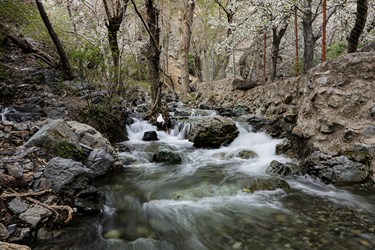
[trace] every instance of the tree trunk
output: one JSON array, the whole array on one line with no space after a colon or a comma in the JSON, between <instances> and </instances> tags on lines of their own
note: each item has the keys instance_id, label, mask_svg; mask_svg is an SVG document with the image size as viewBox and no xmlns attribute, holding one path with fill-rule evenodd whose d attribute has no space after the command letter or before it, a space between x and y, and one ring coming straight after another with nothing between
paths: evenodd
<instances>
[{"instance_id":1,"label":"tree trunk","mask_svg":"<svg viewBox=\"0 0 375 250\"><path fill-rule=\"evenodd\" d=\"M21 49L23 53L31 53L53 68L57 69L61 66L60 65L59 61L54 58L43 51L39 49L27 41L27 40L20 36L15 34L10 28L5 25L1 23L0 24L0 32L4 34L7 37Z\"/></svg>"},{"instance_id":2,"label":"tree trunk","mask_svg":"<svg viewBox=\"0 0 375 250\"><path fill-rule=\"evenodd\" d=\"M193 18L194 14L195 2L194 0L184 0L183 5L183 12L181 20L181 32L180 51L180 55L181 77L181 81L184 94L185 93L190 93L189 66L189 52L190 44L192 29Z\"/></svg>"},{"instance_id":3,"label":"tree trunk","mask_svg":"<svg viewBox=\"0 0 375 250\"><path fill-rule=\"evenodd\" d=\"M273 28L272 31L273 36L272 45L272 53L271 60L272 58L271 71L271 81L274 81L276 77L277 71L277 62L279 54L279 49L281 40L283 37L287 29L288 24L286 24L282 26L279 31L277 31L277 27Z\"/></svg>"},{"instance_id":4,"label":"tree trunk","mask_svg":"<svg viewBox=\"0 0 375 250\"><path fill-rule=\"evenodd\" d=\"M160 53L159 46L160 38L159 15L159 11L154 4L153 0L145 0L145 2L147 13L147 26L149 30L149 34L148 55L149 76L149 80L151 84L151 96L152 102L151 115L156 114L161 108L161 98L162 84L159 79L160 65Z\"/></svg>"},{"instance_id":5,"label":"tree trunk","mask_svg":"<svg viewBox=\"0 0 375 250\"><path fill-rule=\"evenodd\" d=\"M327 49L326 45L327 45L326 35L327 17L327 0L323 0L323 25L322 44L322 61L325 62L326 60L326 55Z\"/></svg>"},{"instance_id":6,"label":"tree trunk","mask_svg":"<svg viewBox=\"0 0 375 250\"><path fill-rule=\"evenodd\" d=\"M68 80L72 80L74 78L72 72L71 66L70 65L69 60L63 47L51 23L42 3L41 0L36 0L36 2L39 12L46 27L49 33L49 34L55 45L59 55L61 61L62 71L64 78Z\"/></svg>"},{"instance_id":7,"label":"tree trunk","mask_svg":"<svg viewBox=\"0 0 375 250\"><path fill-rule=\"evenodd\" d=\"M129 0L117 0L113 2L112 1L108 2L108 0L103 0L103 3L105 10L107 18L107 22L105 24L107 28L108 32L107 36L108 38L108 42L110 47L114 69L114 79L116 83L116 89L120 84L121 80L119 76L120 56L120 52L118 42L118 33L120 29L123 18L126 12L127 7Z\"/></svg>"},{"instance_id":8,"label":"tree trunk","mask_svg":"<svg viewBox=\"0 0 375 250\"><path fill-rule=\"evenodd\" d=\"M356 19L354 27L353 27L349 36L348 43L348 53L353 53L357 51L358 43L359 43L359 39L364 29L366 23L368 7L368 4L367 0L357 0L357 8Z\"/></svg>"},{"instance_id":9,"label":"tree trunk","mask_svg":"<svg viewBox=\"0 0 375 250\"><path fill-rule=\"evenodd\" d=\"M313 67L314 59L314 55L315 41L313 33L313 25L312 27L313 21L313 14L310 9L305 11L304 13L302 22L303 28L304 48L304 71L305 75L307 73L309 69Z\"/></svg>"}]
</instances>

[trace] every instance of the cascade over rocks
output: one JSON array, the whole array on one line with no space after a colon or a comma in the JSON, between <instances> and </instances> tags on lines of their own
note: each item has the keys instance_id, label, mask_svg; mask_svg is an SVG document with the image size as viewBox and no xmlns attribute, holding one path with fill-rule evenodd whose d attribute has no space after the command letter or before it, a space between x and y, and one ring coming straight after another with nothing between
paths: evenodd
<instances>
[{"instance_id":1,"label":"cascade over rocks","mask_svg":"<svg viewBox=\"0 0 375 250\"><path fill-rule=\"evenodd\" d=\"M230 119L219 116L214 117L206 118L199 121L194 125L191 131L188 135L188 140L194 143L194 147L213 148L218 148L223 145L228 145L238 136L239 132L234 122Z\"/></svg>"},{"instance_id":2,"label":"cascade over rocks","mask_svg":"<svg viewBox=\"0 0 375 250\"><path fill-rule=\"evenodd\" d=\"M366 178L358 178L363 175L375 179L375 135L374 130L375 116L375 52L349 53L333 61L323 63L310 70L306 76L282 79L272 83L265 83L248 90L235 89L228 81L218 81L195 84L200 97L196 103L197 108L202 105L219 111L226 107L224 112L230 113L227 109L239 105L248 107L249 113L248 123L252 125L254 129L264 131L277 138L286 137L290 141L278 146L277 152L293 157L304 159L315 151L321 151L322 154L334 157L342 155L352 162L348 168L340 168L340 172L333 167L340 164L334 161L328 161L323 157L321 165L327 167L340 177L329 177L327 182L347 184L360 183ZM327 174L321 174L325 171L310 171L309 173L325 178ZM341 177L344 172L356 177Z\"/></svg>"}]
</instances>

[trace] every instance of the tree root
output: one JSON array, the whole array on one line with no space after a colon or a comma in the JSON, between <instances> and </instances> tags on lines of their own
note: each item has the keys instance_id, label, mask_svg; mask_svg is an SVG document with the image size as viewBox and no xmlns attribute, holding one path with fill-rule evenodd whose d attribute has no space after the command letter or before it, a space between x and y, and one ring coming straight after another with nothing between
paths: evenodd
<instances>
[{"instance_id":1,"label":"tree root","mask_svg":"<svg viewBox=\"0 0 375 250\"><path fill-rule=\"evenodd\" d=\"M30 197L31 196L39 196L50 192L53 190L44 190L39 192L35 192L31 191L26 193L19 193L12 189L11 190L10 188L11 192L4 191L2 195L1 194L0 199L4 199L16 197L25 197L25 199L33 203L41 206L51 211L55 214L55 218L54 223L61 215L55 210L64 210L68 213L67 217L64 221L65 224L68 224L73 218L74 211L70 206L66 205L59 205L53 204L55 205L49 205Z\"/></svg>"}]
</instances>

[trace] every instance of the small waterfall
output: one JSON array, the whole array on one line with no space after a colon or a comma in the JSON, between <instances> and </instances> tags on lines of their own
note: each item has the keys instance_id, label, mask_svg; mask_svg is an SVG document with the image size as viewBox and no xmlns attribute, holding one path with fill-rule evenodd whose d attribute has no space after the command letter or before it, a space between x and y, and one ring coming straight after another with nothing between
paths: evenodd
<instances>
[{"instance_id":1,"label":"small waterfall","mask_svg":"<svg viewBox=\"0 0 375 250\"><path fill-rule=\"evenodd\" d=\"M4 109L0 112L1 122L2 120L2 122L7 120L6 117L6 115L12 111L14 111L10 108L6 108Z\"/></svg>"}]
</instances>

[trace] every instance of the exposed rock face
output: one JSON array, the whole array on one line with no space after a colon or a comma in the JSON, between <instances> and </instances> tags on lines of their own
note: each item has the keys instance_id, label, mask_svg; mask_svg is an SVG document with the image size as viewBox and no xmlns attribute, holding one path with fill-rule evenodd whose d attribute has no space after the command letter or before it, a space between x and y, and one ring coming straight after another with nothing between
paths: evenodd
<instances>
[{"instance_id":1,"label":"exposed rock face","mask_svg":"<svg viewBox=\"0 0 375 250\"><path fill-rule=\"evenodd\" d=\"M82 163L67 159L56 157L49 161L44 172L44 176L51 181L53 189L59 192L73 194L77 191L84 190L94 177L94 172L90 169L85 167Z\"/></svg>"},{"instance_id":2,"label":"exposed rock face","mask_svg":"<svg viewBox=\"0 0 375 250\"><path fill-rule=\"evenodd\" d=\"M188 136L188 140L193 142L195 147L218 148L223 145L228 145L238 136L239 132L234 122L227 118L216 116L217 117L212 117L200 120L197 124L194 125L191 131Z\"/></svg>"},{"instance_id":3,"label":"exposed rock face","mask_svg":"<svg viewBox=\"0 0 375 250\"><path fill-rule=\"evenodd\" d=\"M353 161L344 156L333 156L327 155L317 151L311 154L302 164L305 165L308 174L311 174L317 176L325 182L340 185L349 185L365 183L370 179L372 170L370 166L367 166L361 163Z\"/></svg>"},{"instance_id":4,"label":"exposed rock face","mask_svg":"<svg viewBox=\"0 0 375 250\"><path fill-rule=\"evenodd\" d=\"M371 111L375 103L375 52L370 53L359 53L346 55L335 61L322 64L313 70L306 79L307 85L305 88L300 110L299 109L297 124L292 133L305 139L309 142L317 149L325 153L332 154L343 154L352 157L356 145L360 144L375 147L375 135L372 131L372 127L375 123L375 118L371 116ZM375 156L369 149L368 156L373 157Z\"/></svg>"},{"instance_id":5,"label":"exposed rock face","mask_svg":"<svg viewBox=\"0 0 375 250\"><path fill-rule=\"evenodd\" d=\"M249 113L253 115L247 121L257 130L261 129L276 137L288 137L291 143L278 146L278 153L284 153L291 157L305 158L317 150L332 156L343 155L358 163L357 167L361 169L364 165L368 166L370 175L375 172L375 134L374 130L375 118L375 52L349 54L345 55L332 62L324 63L313 69L305 76L280 80L273 83L267 83L245 91L234 89L228 82L220 81L200 84L196 86L201 97L197 105L204 104L211 108L220 110L222 106L235 107L239 105L249 107ZM352 183L352 180L346 181L340 177L340 183ZM345 170L341 169L341 173L354 170L352 167ZM331 180L337 182L336 177ZM329 164L323 160L324 164Z\"/></svg>"}]
</instances>

